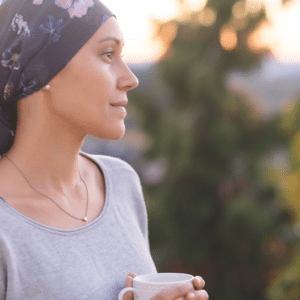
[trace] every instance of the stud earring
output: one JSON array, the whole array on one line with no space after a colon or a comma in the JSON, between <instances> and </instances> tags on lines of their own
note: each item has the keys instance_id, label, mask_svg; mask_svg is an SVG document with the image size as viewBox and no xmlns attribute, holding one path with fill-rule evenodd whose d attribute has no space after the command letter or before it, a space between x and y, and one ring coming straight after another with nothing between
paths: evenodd
<instances>
[{"instance_id":1,"label":"stud earring","mask_svg":"<svg viewBox=\"0 0 300 300\"><path fill-rule=\"evenodd\" d=\"M48 86L47 84L45 88L48 90L50 89L50 85L48 83Z\"/></svg>"}]
</instances>

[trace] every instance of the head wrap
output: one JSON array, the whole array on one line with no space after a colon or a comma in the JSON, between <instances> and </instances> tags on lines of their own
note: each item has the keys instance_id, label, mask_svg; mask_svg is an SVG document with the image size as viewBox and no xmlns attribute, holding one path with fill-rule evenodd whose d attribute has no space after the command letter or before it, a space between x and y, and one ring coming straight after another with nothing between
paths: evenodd
<instances>
[{"instance_id":1,"label":"head wrap","mask_svg":"<svg viewBox=\"0 0 300 300\"><path fill-rule=\"evenodd\" d=\"M17 120L16 104L19 99L24 98L43 88L53 77L63 69L72 58L108 18L114 16L99 0L0 0L0 155L6 153L13 143Z\"/></svg>"}]
</instances>

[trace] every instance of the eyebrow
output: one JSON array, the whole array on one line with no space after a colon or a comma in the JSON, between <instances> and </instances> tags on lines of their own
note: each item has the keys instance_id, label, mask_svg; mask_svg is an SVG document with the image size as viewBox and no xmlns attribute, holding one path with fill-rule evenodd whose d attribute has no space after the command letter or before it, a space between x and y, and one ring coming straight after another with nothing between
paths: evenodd
<instances>
[{"instance_id":1,"label":"eyebrow","mask_svg":"<svg viewBox=\"0 0 300 300\"><path fill-rule=\"evenodd\" d=\"M121 45L124 46L125 44L125 42L120 40L121 39L117 39L116 37L109 36L103 39L98 41L98 43L99 43L112 40L113 41L115 41L117 45Z\"/></svg>"}]
</instances>

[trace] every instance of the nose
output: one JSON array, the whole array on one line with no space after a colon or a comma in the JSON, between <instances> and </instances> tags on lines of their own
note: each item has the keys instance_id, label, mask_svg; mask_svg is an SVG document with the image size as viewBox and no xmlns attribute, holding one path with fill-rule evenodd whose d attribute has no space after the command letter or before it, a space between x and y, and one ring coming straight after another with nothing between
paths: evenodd
<instances>
[{"instance_id":1,"label":"nose","mask_svg":"<svg viewBox=\"0 0 300 300\"><path fill-rule=\"evenodd\" d=\"M135 75L130 69L125 62L123 65L123 69L124 68L122 73L124 73L120 77L118 81L118 88L123 91L127 91L126 92L134 89L139 85L139 81L137 77Z\"/></svg>"}]
</instances>

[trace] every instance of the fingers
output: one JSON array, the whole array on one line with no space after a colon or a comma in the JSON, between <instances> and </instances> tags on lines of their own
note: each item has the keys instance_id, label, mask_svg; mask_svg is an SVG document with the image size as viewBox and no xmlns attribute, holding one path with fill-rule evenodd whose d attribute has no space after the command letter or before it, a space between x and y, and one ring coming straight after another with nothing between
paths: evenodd
<instances>
[{"instance_id":1,"label":"fingers","mask_svg":"<svg viewBox=\"0 0 300 300\"><path fill-rule=\"evenodd\" d=\"M208 294L205 290L200 290L202 291L197 291L193 292L195 293L195 298L192 300L207 300L209 299L209 295Z\"/></svg>"},{"instance_id":2,"label":"fingers","mask_svg":"<svg viewBox=\"0 0 300 300\"><path fill-rule=\"evenodd\" d=\"M137 276L135 273L132 273L128 274L128 275L126 279L126 287L133 287L133 278Z\"/></svg>"},{"instance_id":3,"label":"fingers","mask_svg":"<svg viewBox=\"0 0 300 300\"><path fill-rule=\"evenodd\" d=\"M133 287L133 278L137 276L135 273L131 273L127 276L126 281L126 287ZM133 292L130 291L126 293L125 292L125 296L124 294L123 300L133 300L134 298Z\"/></svg>"},{"instance_id":4,"label":"fingers","mask_svg":"<svg viewBox=\"0 0 300 300\"><path fill-rule=\"evenodd\" d=\"M205 285L205 282L202 277L198 276L195 276L193 280L193 284L196 291L195 292L195 300L205 300L209 299L208 293L204 290L203 289Z\"/></svg>"},{"instance_id":5,"label":"fingers","mask_svg":"<svg viewBox=\"0 0 300 300\"><path fill-rule=\"evenodd\" d=\"M205 285L205 282L202 277L198 276L195 276L193 280L193 284L196 291L195 292L195 300L205 300L209 299L208 293L204 290L203 289Z\"/></svg>"},{"instance_id":6,"label":"fingers","mask_svg":"<svg viewBox=\"0 0 300 300\"><path fill-rule=\"evenodd\" d=\"M200 290L204 288L205 284L205 282L202 277L198 276L195 276L193 280L193 284L195 289L198 290Z\"/></svg>"},{"instance_id":7,"label":"fingers","mask_svg":"<svg viewBox=\"0 0 300 300\"><path fill-rule=\"evenodd\" d=\"M173 300L177 299L181 297L185 297L185 299L190 300L195 299L194 289L192 284L190 283L186 283L171 288L169 289L162 290L159 294L152 298L150 299L153 300Z\"/></svg>"}]
</instances>

